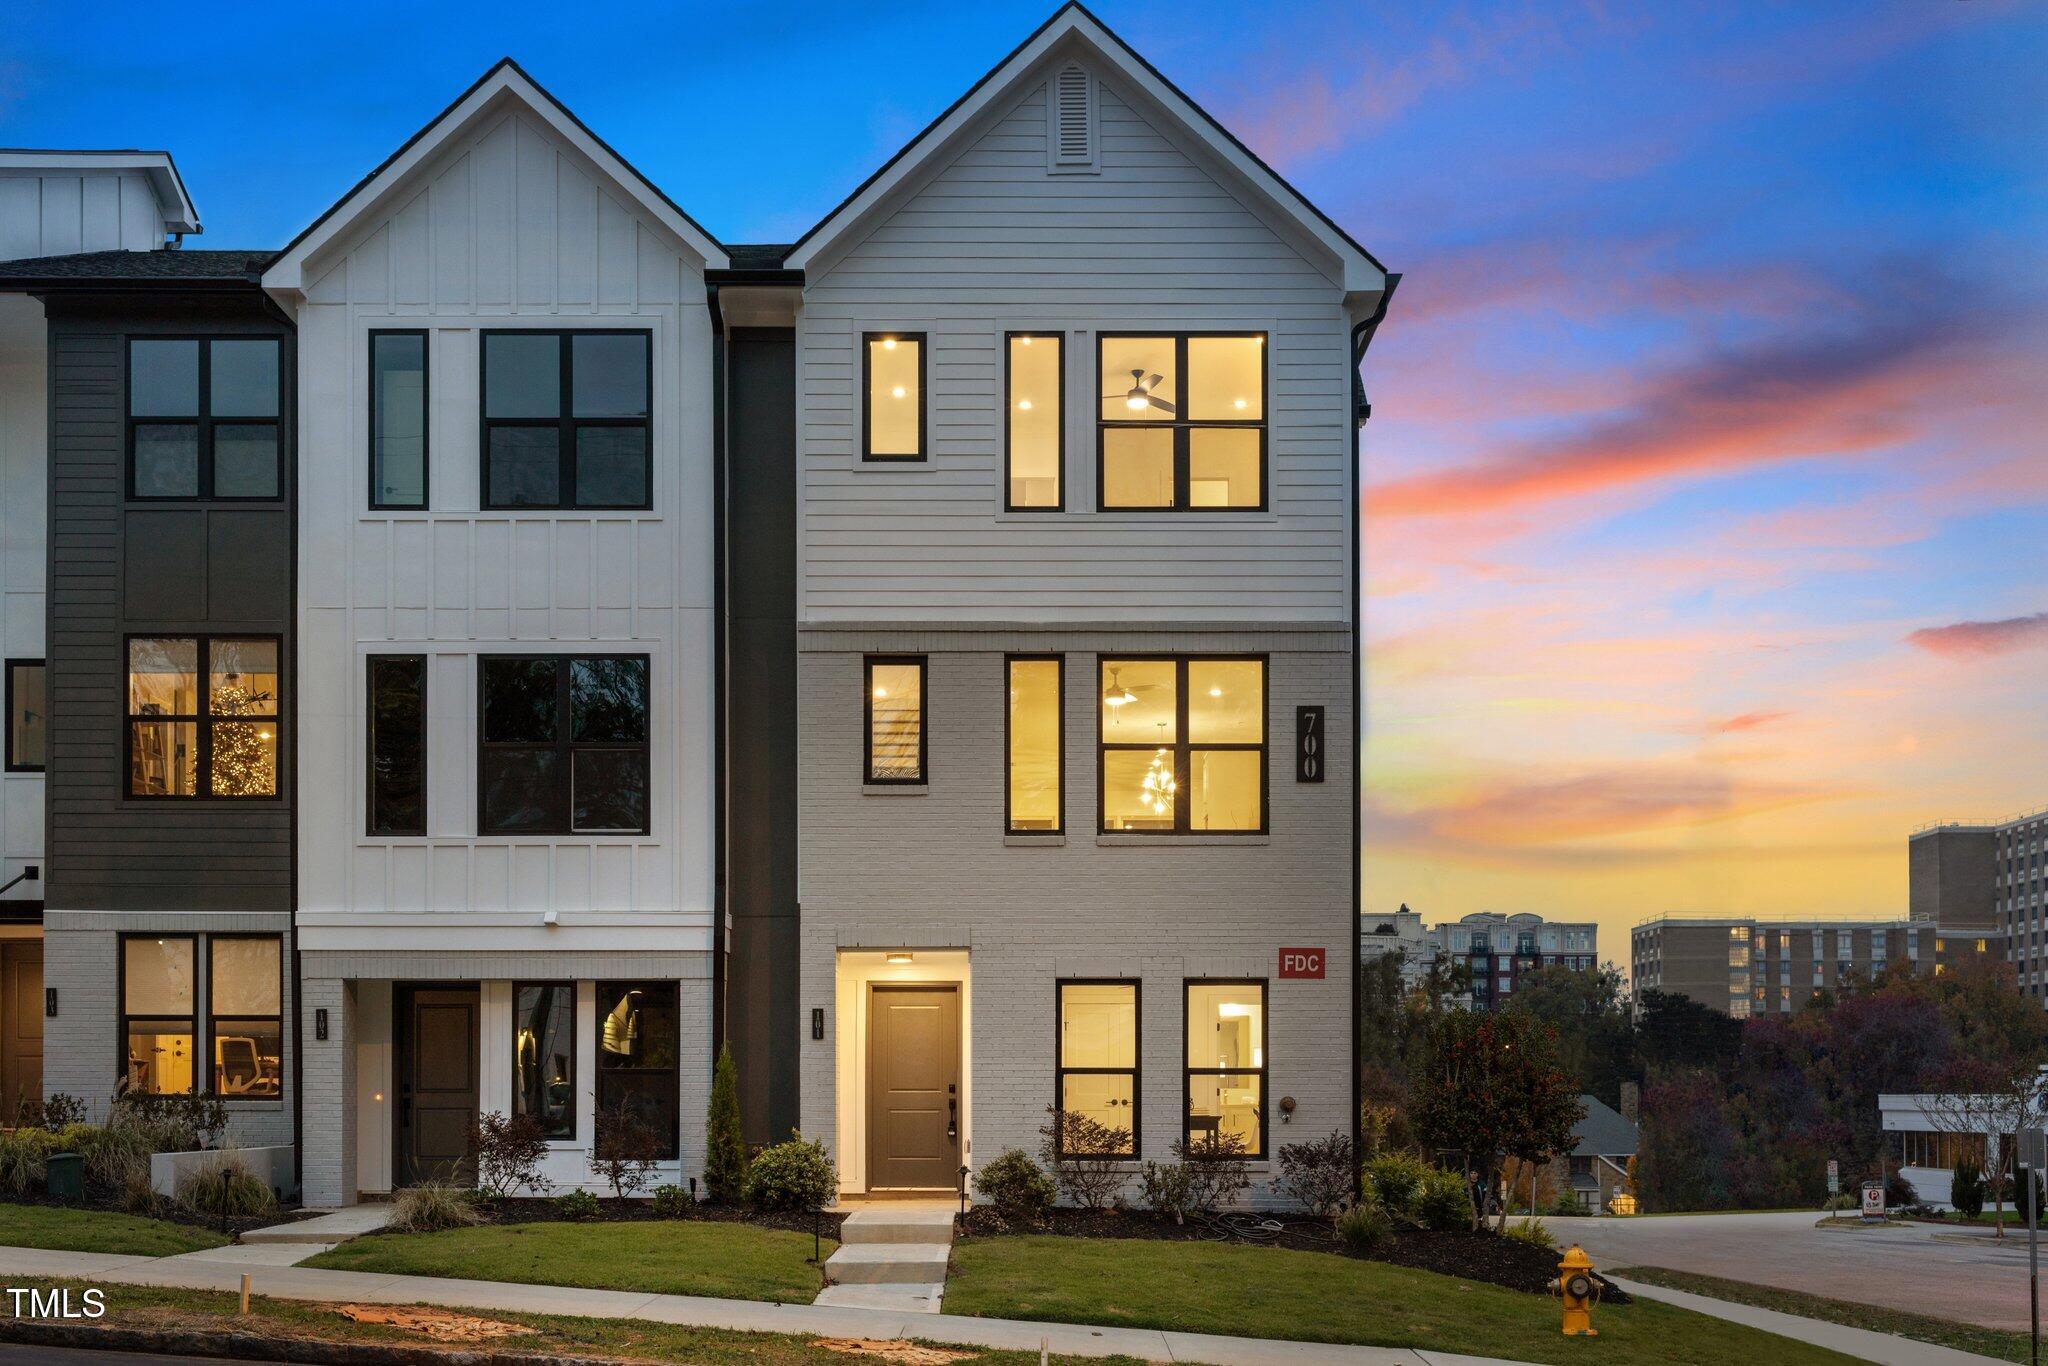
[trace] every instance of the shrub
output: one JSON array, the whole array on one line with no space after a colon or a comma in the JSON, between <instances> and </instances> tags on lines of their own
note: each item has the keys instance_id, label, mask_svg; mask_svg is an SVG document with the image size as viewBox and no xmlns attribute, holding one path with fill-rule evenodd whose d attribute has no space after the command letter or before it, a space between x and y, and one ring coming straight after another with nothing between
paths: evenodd
<instances>
[{"instance_id":1,"label":"shrub","mask_svg":"<svg viewBox=\"0 0 2048 1366\"><path fill-rule=\"evenodd\" d=\"M1353 1200L1359 1185L1350 1136L1339 1129L1320 1140L1282 1146L1278 1151L1280 1174L1275 1183L1276 1191L1319 1218L1332 1216Z\"/></svg>"},{"instance_id":2,"label":"shrub","mask_svg":"<svg viewBox=\"0 0 2048 1366\"><path fill-rule=\"evenodd\" d=\"M1555 1217L1572 1217L1585 1214L1587 1211L1575 1194L1569 1188L1558 1192L1551 1201L1548 1212Z\"/></svg>"},{"instance_id":3,"label":"shrub","mask_svg":"<svg viewBox=\"0 0 2048 1366\"><path fill-rule=\"evenodd\" d=\"M1530 1217L1518 1223L1510 1223L1503 1231L1503 1236L1516 1241L1547 1250L1556 1248L1556 1238L1539 1218Z\"/></svg>"},{"instance_id":4,"label":"shrub","mask_svg":"<svg viewBox=\"0 0 2048 1366\"><path fill-rule=\"evenodd\" d=\"M1338 1235L1348 1250L1357 1256L1370 1257L1382 1251L1392 1242L1394 1235L1394 1219L1377 1201L1367 1200L1353 1205L1338 1215L1336 1222Z\"/></svg>"},{"instance_id":5,"label":"shrub","mask_svg":"<svg viewBox=\"0 0 2048 1366\"><path fill-rule=\"evenodd\" d=\"M1436 1231L1452 1231L1471 1229L1473 1222L1473 1203L1464 1181L1458 1174L1436 1168L1428 1168L1415 1199L1414 1216L1423 1227Z\"/></svg>"},{"instance_id":6,"label":"shrub","mask_svg":"<svg viewBox=\"0 0 2048 1366\"><path fill-rule=\"evenodd\" d=\"M748 1156L743 1134L737 1093L736 1070L728 1045L722 1045L716 1063L707 1119L707 1153L704 1174L707 1193L714 1203L736 1206L744 1197L747 1181Z\"/></svg>"},{"instance_id":7,"label":"shrub","mask_svg":"<svg viewBox=\"0 0 2048 1366\"><path fill-rule=\"evenodd\" d=\"M695 1201L684 1187L673 1184L666 1184L654 1189L651 1207L657 1216L671 1219L684 1217L693 1209Z\"/></svg>"},{"instance_id":8,"label":"shrub","mask_svg":"<svg viewBox=\"0 0 2048 1366\"><path fill-rule=\"evenodd\" d=\"M1056 1195L1055 1183L1030 1156L1020 1149L1011 1148L986 1165L974 1176L974 1190L992 1202L1000 1215L1007 1220L1037 1224L1043 1220Z\"/></svg>"},{"instance_id":9,"label":"shrub","mask_svg":"<svg viewBox=\"0 0 2048 1366\"><path fill-rule=\"evenodd\" d=\"M555 1200L555 1211L561 1219L573 1221L582 1221L596 1218L602 1211L597 1197L589 1191L578 1189L566 1193Z\"/></svg>"},{"instance_id":10,"label":"shrub","mask_svg":"<svg viewBox=\"0 0 2048 1366\"><path fill-rule=\"evenodd\" d=\"M821 1140L804 1140L799 1131L789 1140L762 1150L751 1162L745 1189L746 1203L761 1211L807 1211L820 1209L831 1203L837 1194L837 1171Z\"/></svg>"},{"instance_id":11,"label":"shrub","mask_svg":"<svg viewBox=\"0 0 2048 1366\"><path fill-rule=\"evenodd\" d=\"M1823 1206L1824 1213L1837 1213L1854 1209L1858 1207L1858 1199L1845 1192L1839 1192L1828 1197Z\"/></svg>"},{"instance_id":12,"label":"shrub","mask_svg":"<svg viewBox=\"0 0 2048 1366\"><path fill-rule=\"evenodd\" d=\"M146 1136L150 1152L177 1152L201 1150L216 1146L227 1125L227 1109L221 1097L205 1094L182 1094L160 1095L132 1092L117 1095L110 1112L108 1128L130 1128Z\"/></svg>"},{"instance_id":13,"label":"shrub","mask_svg":"<svg viewBox=\"0 0 2048 1366\"><path fill-rule=\"evenodd\" d=\"M1091 1210L1109 1207L1115 1203L1127 1177L1118 1165L1124 1160L1116 1155L1132 1151L1130 1130L1105 1125L1084 1114L1051 1106L1047 1108L1048 1121L1041 1129L1040 1159L1053 1174L1059 1190L1078 1206Z\"/></svg>"},{"instance_id":14,"label":"shrub","mask_svg":"<svg viewBox=\"0 0 2048 1366\"><path fill-rule=\"evenodd\" d=\"M25 1094L17 1100L15 1123L17 1128L40 1128L53 1132L84 1122L87 1117L85 1104L79 1097L59 1092L46 1097Z\"/></svg>"},{"instance_id":15,"label":"shrub","mask_svg":"<svg viewBox=\"0 0 2048 1366\"><path fill-rule=\"evenodd\" d=\"M524 1189L543 1196L553 1188L553 1182L538 1170L549 1149L549 1141L538 1120L530 1116L507 1117L495 1111L483 1115L472 1125L468 1148L475 1165L477 1186L484 1195L502 1199Z\"/></svg>"},{"instance_id":16,"label":"shrub","mask_svg":"<svg viewBox=\"0 0 2048 1366\"><path fill-rule=\"evenodd\" d=\"M622 1103L598 1115L596 1139L589 1162L590 1170L610 1184L615 1198L623 1199L644 1189L650 1182L663 1145L658 1134Z\"/></svg>"},{"instance_id":17,"label":"shrub","mask_svg":"<svg viewBox=\"0 0 2048 1366\"><path fill-rule=\"evenodd\" d=\"M20 1128L0 1135L0 1194L16 1199L41 1195L46 1190L47 1158L54 1150L53 1135L39 1128Z\"/></svg>"},{"instance_id":18,"label":"shrub","mask_svg":"<svg viewBox=\"0 0 2048 1366\"><path fill-rule=\"evenodd\" d=\"M197 1168L186 1173L177 1183L175 1197L178 1204L196 1214L221 1222L265 1214L276 1207L276 1198L271 1188L251 1171L239 1155L231 1149L220 1151Z\"/></svg>"},{"instance_id":19,"label":"shrub","mask_svg":"<svg viewBox=\"0 0 2048 1366\"><path fill-rule=\"evenodd\" d=\"M1389 1215L1396 1220L1413 1221L1417 1219L1417 1201L1431 1168L1428 1164L1406 1153L1390 1152L1374 1157L1365 1164L1364 1196L1378 1202Z\"/></svg>"},{"instance_id":20,"label":"shrub","mask_svg":"<svg viewBox=\"0 0 2048 1366\"><path fill-rule=\"evenodd\" d=\"M443 1182L430 1182L401 1190L395 1198L388 1227L401 1232L428 1232L480 1224L483 1217L472 1190Z\"/></svg>"},{"instance_id":21,"label":"shrub","mask_svg":"<svg viewBox=\"0 0 2048 1366\"><path fill-rule=\"evenodd\" d=\"M1188 1212L1206 1215L1235 1203L1250 1186L1243 1140L1237 1135L1217 1130L1191 1144L1184 1140L1173 1145L1171 1151L1187 1170L1189 1185Z\"/></svg>"},{"instance_id":22,"label":"shrub","mask_svg":"<svg viewBox=\"0 0 2048 1366\"><path fill-rule=\"evenodd\" d=\"M1981 1215L1985 1201L1985 1187L1981 1167L1973 1155L1963 1154L1957 1158L1952 1175L1950 1202L1958 1212L1967 1218L1974 1219Z\"/></svg>"},{"instance_id":23,"label":"shrub","mask_svg":"<svg viewBox=\"0 0 2048 1366\"><path fill-rule=\"evenodd\" d=\"M1172 1218L1176 1224L1184 1223L1186 1215L1192 1211L1193 1189L1193 1174L1185 1163L1161 1163L1148 1160L1141 1171L1142 1198L1146 1206L1160 1215Z\"/></svg>"},{"instance_id":24,"label":"shrub","mask_svg":"<svg viewBox=\"0 0 2048 1366\"><path fill-rule=\"evenodd\" d=\"M153 1152L149 1131L129 1125L110 1124L106 1126L74 1125L58 1133L53 1151L75 1151L83 1158L88 1193L98 1198L116 1201L131 1210L146 1209L155 1202L150 1173L150 1158Z\"/></svg>"}]
</instances>

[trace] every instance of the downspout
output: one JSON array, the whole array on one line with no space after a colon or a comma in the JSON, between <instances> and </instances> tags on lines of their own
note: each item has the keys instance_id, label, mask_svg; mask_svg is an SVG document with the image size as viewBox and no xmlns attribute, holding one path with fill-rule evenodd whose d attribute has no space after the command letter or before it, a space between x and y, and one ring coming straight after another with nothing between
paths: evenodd
<instances>
[{"instance_id":1,"label":"downspout","mask_svg":"<svg viewBox=\"0 0 2048 1366\"><path fill-rule=\"evenodd\" d=\"M714 875L711 1002L712 1024L708 1068L715 1073L717 1058L726 1038L726 995L728 915L727 788L727 508L727 434L726 430L727 362L719 283L706 283L706 293L711 333L712 389L712 468L714 648L714 801Z\"/></svg>"},{"instance_id":2,"label":"downspout","mask_svg":"<svg viewBox=\"0 0 2048 1366\"><path fill-rule=\"evenodd\" d=\"M1352 1151L1355 1165L1362 1157L1362 1087L1359 1066L1362 1023L1359 934L1362 912L1363 754L1362 547L1363 534L1362 431L1372 412L1362 376L1362 362L1402 277L1390 272L1374 313L1352 329L1352 388L1355 418L1351 435L1351 487L1355 500L1350 566L1353 599L1351 695L1352 735L1351 770L1353 774L1351 888L1350 916L1346 927L1345 950L1350 956L1352 981L1350 1047Z\"/></svg>"}]
</instances>

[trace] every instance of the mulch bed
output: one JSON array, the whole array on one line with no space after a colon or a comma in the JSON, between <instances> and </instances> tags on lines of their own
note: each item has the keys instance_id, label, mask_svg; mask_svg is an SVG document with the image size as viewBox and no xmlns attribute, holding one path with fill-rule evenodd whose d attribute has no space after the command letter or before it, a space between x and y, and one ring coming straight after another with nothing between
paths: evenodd
<instances>
[{"instance_id":1,"label":"mulch bed","mask_svg":"<svg viewBox=\"0 0 2048 1366\"><path fill-rule=\"evenodd\" d=\"M991 1206L974 1206L957 1222L961 1237L1047 1232L1061 1236L1189 1241L1232 1241L1355 1257L1326 1221L1286 1213L1235 1214L1214 1221L1194 1220L1179 1224L1147 1211L1055 1208L1044 1224L1023 1225L1004 1220ZM1548 1283L1556 1277L1560 1253L1487 1232L1439 1232L1406 1228L1373 1260L1496 1285L1523 1292L1548 1295ZM1603 1292L1604 1303L1627 1304L1630 1296L1610 1284ZM1262 1226L1268 1223L1279 1224L1278 1232Z\"/></svg>"}]
</instances>

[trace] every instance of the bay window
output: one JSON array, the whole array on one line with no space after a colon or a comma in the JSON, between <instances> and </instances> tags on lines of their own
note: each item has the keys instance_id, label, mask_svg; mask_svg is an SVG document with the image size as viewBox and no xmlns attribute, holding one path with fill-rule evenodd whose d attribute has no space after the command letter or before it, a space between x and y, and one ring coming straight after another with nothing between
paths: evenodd
<instances>
[{"instance_id":1,"label":"bay window","mask_svg":"<svg viewBox=\"0 0 2048 1366\"><path fill-rule=\"evenodd\" d=\"M1104 657L1099 662L1099 830L1104 833L1195 835L1210 833L1263 833L1266 827L1266 666L1263 657Z\"/></svg>"},{"instance_id":2,"label":"bay window","mask_svg":"<svg viewBox=\"0 0 2048 1366\"><path fill-rule=\"evenodd\" d=\"M1266 339L1264 333L1135 335L1103 333L1097 341L1097 409L1098 505L1105 510L1256 510L1266 507Z\"/></svg>"}]
</instances>

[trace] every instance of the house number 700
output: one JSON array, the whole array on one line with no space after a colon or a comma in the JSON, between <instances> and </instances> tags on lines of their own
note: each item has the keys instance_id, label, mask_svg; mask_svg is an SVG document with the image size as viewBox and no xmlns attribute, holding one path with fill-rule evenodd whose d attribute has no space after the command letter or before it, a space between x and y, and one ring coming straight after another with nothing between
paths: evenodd
<instances>
[{"instance_id":1,"label":"house number 700","mask_svg":"<svg viewBox=\"0 0 2048 1366\"><path fill-rule=\"evenodd\" d=\"M1325 758L1324 711L1323 706L1298 706L1297 711L1297 783L1321 783L1324 779Z\"/></svg>"}]
</instances>

